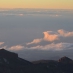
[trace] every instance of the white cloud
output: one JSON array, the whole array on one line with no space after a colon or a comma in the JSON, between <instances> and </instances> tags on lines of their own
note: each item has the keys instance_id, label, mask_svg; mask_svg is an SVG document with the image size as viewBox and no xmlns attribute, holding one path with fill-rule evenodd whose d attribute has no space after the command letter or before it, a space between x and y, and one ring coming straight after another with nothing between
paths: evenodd
<instances>
[{"instance_id":1,"label":"white cloud","mask_svg":"<svg viewBox=\"0 0 73 73\"><path fill-rule=\"evenodd\" d=\"M10 46L9 50L21 50L25 47L20 45L16 45L11 47Z\"/></svg>"},{"instance_id":2,"label":"white cloud","mask_svg":"<svg viewBox=\"0 0 73 73\"><path fill-rule=\"evenodd\" d=\"M57 50L60 51L58 50L70 49L72 46L73 48L73 43L60 43L54 44L56 43L52 43L44 46L40 45L32 47L30 47L30 49L34 49L43 50Z\"/></svg>"},{"instance_id":3,"label":"white cloud","mask_svg":"<svg viewBox=\"0 0 73 73\"><path fill-rule=\"evenodd\" d=\"M50 31L45 31L44 33L43 31L44 37L42 38L35 39L31 42L26 43L26 45L37 44L43 41L48 41L53 42L51 41L59 40L58 35L56 34L51 34L54 32Z\"/></svg>"},{"instance_id":4,"label":"white cloud","mask_svg":"<svg viewBox=\"0 0 73 73\"><path fill-rule=\"evenodd\" d=\"M44 33L44 40L46 41L50 41L51 42L56 40L60 40L59 39L57 34L53 34L49 33L53 31L51 31L42 32Z\"/></svg>"},{"instance_id":5,"label":"white cloud","mask_svg":"<svg viewBox=\"0 0 73 73\"><path fill-rule=\"evenodd\" d=\"M10 50L23 50L23 49L38 49L38 50L64 50L64 49L69 49L73 47L73 43L68 43L68 42L67 43L62 43L60 41L62 39L61 37L63 37L63 39L68 37L73 37L73 31L72 32L66 31L62 29L56 31L55 33L54 31L46 31L42 33L44 34L43 38L34 39L32 42L28 42L28 43L27 42L25 46L22 46L22 45L15 45L15 46L8 47L3 45L4 44L4 42L0 42L0 46L3 48L2 45L4 46L4 48L8 49L7 48ZM44 45L41 44L41 42L46 41L50 42L51 44L48 44L46 45L44 44ZM31 44L36 44L37 46L35 46L33 45L33 46ZM31 45L31 47L28 47L28 45ZM56 42L55 40L57 40L59 43ZM41 45L39 45L39 42ZM53 42L55 42L53 43ZM59 40L59 41L58 40ZM64 41L63 41L64 42ZM26 47L25 47L26 46Z\"/></svg>"},{"instance_id":6,"label":"white cloud","mask_svg":"<svg viewBox=\"0 0 73 73\"><path fill-rule=\"evenodd\" d=\"M45 37L41 38L35 39L31 42L26 43L26 45L37 44L41 42L46 41L53 42L57 40L57 41L61 39L61 37L65 38L69 37L73 37L73 30L72 32L66 31L62 29L58 30L56 32L52 31L47 31L43 32L44 36Z\"/></svg>"},{"instance_id":7,"label":"white cloud","mask_svg":"<svg viewBox=\"0 0 73 73\"><path fill-rule=\"evenodd\" d=\"M13 46L8 49L9 50L14 50L12 51L17 50L15 51L20 50L24 50L22 49L31 50L53 50L51 51L55 50L53 51L59 51L67 49L72 49L73 47L73 43L64 43L60 42L62 43L53 43L49 44L42 46L44 45L39 45L31 47L26 47L19 45Z\"/></svg>"},{"instance_id":8,"label":"white cloud","mask_svg":"<svg viewBox=\"0 0 73 73\"><path fill-rule=\"evenodd\" d=\"M39 43L43 40L41 39L34 39L32 42L26 43L26 45L35 44Z\"/></svg>"},{"instance_id":9,"label":"white cloud","mask_svg":"<svg viewBox=\"0 0 73 73\"><path fill-rule=\"evenodd\" d=\"M0 46L4 44L4 42L0 42Z\"/></svg>"},{"instance_id":10,"label":"white cloud","mask_svg":"<svg viewBox=\"0 0 73 73\"><path fill-rule=\"evenodd\" d=\"M58 31L58 32L61 36L66 37L72 37L73 35L73 31L71 32L66 31L62 29L61 29L59 30Z\"/></svg>"}]
</instances>

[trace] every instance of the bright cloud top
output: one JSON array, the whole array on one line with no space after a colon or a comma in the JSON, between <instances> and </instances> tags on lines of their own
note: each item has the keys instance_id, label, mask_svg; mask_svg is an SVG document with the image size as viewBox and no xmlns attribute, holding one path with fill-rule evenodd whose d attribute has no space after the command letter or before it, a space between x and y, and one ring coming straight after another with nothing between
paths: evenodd
<instances>
[{"instance_id":1,"label":"bright cloud top","mask_svg":"<svg viewBox=\"0 0 73 73\"><path fill-rule=\"evenodd\" d=\"M41 39L34 39L32 42L26 43L26 45L35 44L39 43L43 40Z\"/></svg>"},{"instance_id":2,"label":"bright cloud top","mask_svg":"<svg viewBox=\"0 0 73 73\"><path fill-rule=\"evenodd\" d=\"M44 36L43 40L44 39L46 41L50 41L51 42L59 39L57 34L53 34L49 33L53 31L51 31L45 31L47 32L43 32Z\"/></svg>"},{"instance_id":3,"label":"bright cloud top","mask_svg":"<svg viewBox=\"0 0 73 73\"><path fill-rule=\"evenodd\" d=\"M20 45L17 45L9 47L9 50L21 50L25 47Z\"/></svg>"},{"instance_id":4,"label":"bright cloud top","mask_svg":"<svg viewBox=\"0 0 73 73\"><path fill-rule=\"evenodd\" d=\"M26 44L26 45L37 44L43 41L53 42L57 40L60 40L61 37L65 38L68 37L73 37L73 31L71 32L66 31L62 29L58 30L56 32L52 31L47 31L43 32L44 36L43 38L34 39L33 41Z\"/></svg>"},{"instance_id":5,"label":"bright cloud top","mask_svg":"<svg viewBox=\"0 0 73 73\"><path fill-rule=\"evenodd\" d=\"M72 37L73 35L73 31L71 32L66 31L62 29L60 30L58 30L58 32L61 36L66 37Z\"/></svg>"}]
</instances>

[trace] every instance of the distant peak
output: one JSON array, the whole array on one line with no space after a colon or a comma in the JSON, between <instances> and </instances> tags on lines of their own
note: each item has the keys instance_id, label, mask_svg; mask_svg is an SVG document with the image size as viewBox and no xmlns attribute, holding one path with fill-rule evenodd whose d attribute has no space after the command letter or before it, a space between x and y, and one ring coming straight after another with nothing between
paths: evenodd
<instances>
[{"instance_id":1,"label":"distant peak","mask_svg":"<svg viewBox=\"0 0 73 73\"><path fill-rule=\"evenodd\" d=\"M66 62L67 63L73 61L73 60L65 56L61 58L57 61L60 62Z\"/></svg>"}]
</instances>

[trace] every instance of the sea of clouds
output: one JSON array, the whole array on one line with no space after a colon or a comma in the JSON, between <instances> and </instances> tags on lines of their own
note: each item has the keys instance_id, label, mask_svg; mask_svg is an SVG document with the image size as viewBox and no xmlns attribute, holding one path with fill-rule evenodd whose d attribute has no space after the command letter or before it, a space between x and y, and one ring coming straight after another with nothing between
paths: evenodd
<instances>
[{"instance_id":1,"label":"sea of clouds","mask_svg":"<svg viewBox=\"0 0 73 73\"><path fill-rule=\"evenodd\" d=\"M57 59L62 56L67 56L73 58L72 56L73 54L72 55L73 47L73 10L66 10L60 9L62 10L55 9L57 10L53 9L0 9L0 48L4 48L10 51L12 51L18 53L20 57L24 58L28 60L29 60L33 61L31 60L48 59Z\"/></svg>"}]
</instances>

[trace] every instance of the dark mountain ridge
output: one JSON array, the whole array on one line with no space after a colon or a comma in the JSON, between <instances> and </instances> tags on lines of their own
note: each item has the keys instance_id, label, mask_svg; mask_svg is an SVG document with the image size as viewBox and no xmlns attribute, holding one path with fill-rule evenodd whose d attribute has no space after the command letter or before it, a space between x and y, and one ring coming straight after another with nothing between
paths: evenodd
<instances>
[{"instance_id":1,"label":"dark mountain ridge","mask_svg":"<svg viewBox=\"0 0 73 73\"><path fill-rule=\"evenodd\" d=\"M4 49L0 49L0 73L73 73L73 60L69 59L71 58L66 57L66 56L61 58L57 61L53 60L45 60L33 61L32 63L28 61L18 57L18 54L8 51Z\"/></svg>"},{"instance_id":2,"label":"dark mountain ridge","mask_svg":"<svg viewBox=\"0 0 73 73\"><path fill-rule=\"evenodd\" d=\"M2 64L15 65L13 66L17 65L20 66L18 65L23 66L28 65L32 64L32 63L28 61L18 57L18 54L11 52L8 51L4 49L1 49L0 52L0 63Z\"/></svg>"},{"instance_id":3,"label":"dark mountain ridge","mask_svg":"<svg viewBox=\"0 0 73 73\"><path fill-rule=\"evenodd\" d=\"M58 60L58 62L67 63L73 62L73 60L65 56L61 58Z\"/></svg>"}]
</instances>

